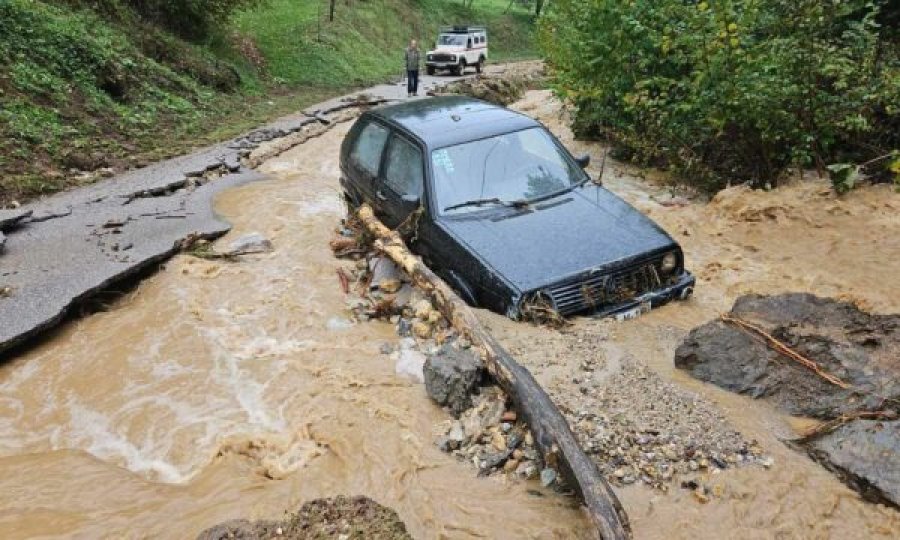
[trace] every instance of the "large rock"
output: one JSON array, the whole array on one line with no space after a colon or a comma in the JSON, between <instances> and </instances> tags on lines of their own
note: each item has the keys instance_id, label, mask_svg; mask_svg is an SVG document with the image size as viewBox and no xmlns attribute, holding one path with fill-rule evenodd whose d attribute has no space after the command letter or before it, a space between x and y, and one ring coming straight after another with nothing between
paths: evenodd
<instances>
[{"instance_id":1,"label":"large rock","mask_svg":"<svg viewBox=\"0 0 900 540\"><path fill-rule=\"evenodd\" d=\"M454 415L458 416L464 411L472 406L472 397L476 392L482 377L482 366L480 361L470 350L458 350L445 345L436 355L431 356L425 361L424 374L426 390L429 396L440 405L448 407Z\"/></svg>"},{"instance_id":2,"label":"large rock","mask_svg":"<svg viewBox=\"0 0 900 540\"><path fill-rule=\"evenodd\" d=\"M811 456L860 493L866 500L900 506L900 421L885 422L872 420L855 420L809 443L807 448Z\"/></svg>"},{"instance_id":3,"label":"large rock","mask_svg":"<svg viewBox=\"0 0 900 540\"><path fill-rule=\"evenodd\" d=\"M875 315L863 312L851 304L804 294L791 293L768 297L752 295L739 298L732 309L732 315L755 324L799 353L815 361L826 371L849 383L853 389L843 389L828 382L809 369L773 350L757 336L720 321L713 321L692 330L675 352L675 365L689 372L695 377L735 392L769 400L791 414L823 418L833 418L850 411L883 409L886 401L900 397L900 315ZM887 401L895 406L898 401Z\"/></svg>"}]
</instances>

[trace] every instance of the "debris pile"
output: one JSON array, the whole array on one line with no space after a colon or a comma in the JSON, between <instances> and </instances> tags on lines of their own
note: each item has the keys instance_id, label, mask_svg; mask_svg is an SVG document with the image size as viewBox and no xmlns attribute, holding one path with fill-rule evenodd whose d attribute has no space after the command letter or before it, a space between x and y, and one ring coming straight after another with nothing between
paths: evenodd
<instances>
[{"instance_id":1,"label":"debris pile","mask_svg":"<svg viewBox=\"0 0 900 540\"><path fill-rule=\"evenodd\" d=\"M825 421L795 443L869 500L900 505L900 380L900 315L878 315L864 312L852 304L806 294L791 293L773 296L750 295L739 298L729 314L693 330L676 351L675 364L695 377L732 391L767 400L791 414L818 418Z\"/></svg>"},{"instance_id":2,"label":"debris pile","mask_svg":"<svg viewBox=\"0 0 900 540\"><path fill-rule=\"evenodd\" d=\"M198 536L198 540L218 540L235 539L252 540L297 539L310 540L314 539L377 540L411 540L411 536L395 511L379 504L368 497L360 496L352 497L338 496L332 498L312 500L304 504L297 513L282 521L262 520L253 522L243 519L229 521L215 526L204 531Z\"/></svg>"},{"instance_id":3,"label":"debris pile","mask_svg":"<svg viewBox=\"0 0 900 540\"><path fill-rule=\"evenodd\" d=\"M479 475L504 474L529 479L540 478L545 486L563 487L556 471L544 465L528 428L511 407L507 396L497 387L490 384L480 360L465 337L460 336L433 304L390 259L373 251L359 224L352 219L344 221L331 242L331 248L338 257L351 259L354 263L341 267L337 272L340 285L347 295L347 305L353 317L362 322L377 319L391 322L401 338L398 344L384 344L381 351L395 362L397 374L424 384L430 397L455 418L437 426L435 443L440 449L474 465Z\"/></svg>"},{"instance_id":4,"label":"debris pile","mask_svg":"<svg viewBox=\"0 0 900 540\"><path fill-rule=\"evenodd\" d=\"M522 98L526 90L541 86L545 76L543 64L539 62L528 62L519 64L507 66L501 70L495 70L477 77L463 79L447 84L428 93L433 96L456 95L465 95L500 105L506 106Z\"/></svg>"}]
</instances>

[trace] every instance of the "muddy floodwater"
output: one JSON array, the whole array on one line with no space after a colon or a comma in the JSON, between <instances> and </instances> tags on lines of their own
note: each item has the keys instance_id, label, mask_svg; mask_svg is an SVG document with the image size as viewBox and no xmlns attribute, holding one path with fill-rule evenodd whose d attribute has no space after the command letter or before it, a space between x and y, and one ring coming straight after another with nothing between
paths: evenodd
<instances>
[{"instance_id":1,"label":"muddy floodwater","mask_svg":"<svg viewBox=\"0 0 900 540\"><path fill-rule=\"evenodd\" d=\"M279 518L311 498L341 494L366 495L396 510L416 538L518 537L567 538L581 534L586 522L571 500L541 491L538 484L505 484L502 480L477 478L474 469L440 452L432 443L434 426L447 415L429 401L422 386L398 377L388 357L379 353L380 343L397 340L392 326L376 323L354 325L348 319L328 241L343 212L338 196L338 146L350 124L345 123L262 166L272 179L227 192L218 200L217 209L236 226L222 244L247 232L262 232L273 241L275 252L229 263L179 256L108 310L67 324L39 345L0 366L0 535L3 539L40 537L127 538L188 538L221 521L234 518Z\"/></svg>"},{"instance_id":2,"label":"muddy floodwater","mask_svg":"<svg viewBox=\"0 0 900 540\"><path fill-rule=\"evenodd\" d=\"M270 179L222 194L216 208L236 226L220 245L251 231L270 237L276 250L232 263L179 256L106 310L68 323L35 346L0 366L0 537L190 538L209 526L232 518L279 518L313 497L364 494L398 511L415 538L576 538L586 536L587 522L572 500L541 489L535 482L476 477L474 468L438 451L432 442L435 425L448 417L428 400L423 387L399 377L379 345L397 340L392 326L375 322L356 324L349 320L327 241L343 212L338 196L338 147L350 124L346 122L262 165ZM700 383L673 369L673 351L687 331L722 312L741 294L804 291L846 299L877 312L900 312L900 291L896 279L900 249L900 197L887 187L864 187L839 200L822 181L810 180L767 193L732 187L709 202L675 193L657 178L609 161L604 176L607 186L659 222L685 247L688 267L698 276L697 296L626 323L576 319L577 336L598 336L589 349L611 373L627 359L648 366L655 374L713 404L744 437L757 440L774 461L770 468L753 465L711 476L714 496L704 504L673 483L668 493L638 485L617 489L631 518L637 538L859 538L900 536L900 513L864 501L825 470L781 442L806 422L785 417L765 405ZM580 359L566 356L565 335L485 314L487 321L555 396L576 392L570 381ZM603 147L573 141L559 104L547 92L532 92L517 106L548 124L574 152L591 150L597 174Z\"/></svg>"}]
</instances>

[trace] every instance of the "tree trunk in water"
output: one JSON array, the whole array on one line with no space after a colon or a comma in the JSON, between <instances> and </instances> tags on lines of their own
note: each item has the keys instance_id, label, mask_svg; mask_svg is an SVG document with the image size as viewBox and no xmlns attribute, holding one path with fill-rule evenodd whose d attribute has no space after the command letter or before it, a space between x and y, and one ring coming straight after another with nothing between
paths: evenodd
<instances>
[{"instance_id":1,"label":"tree trunk in water","mask_svg":"<svg viewBox=\"0 0 900 540\"><path fill-rule=\"evenodd\" d=\"M384 226L375 216L371 208L365 203L358 210L357 215L368 231L375 237L374 246L400 266L422 290L428 294L436 306L458 332L468 340L483 359L485 367L494 379L511 397L517 409L530 427L536 444L547 464L558 469L583 500L588 514L602 540L625 540L631 538L631 530L626 513L594 462L584 453L562 414L527 369L518 364L486 330L468 305L442 280L417 257L408 250L400 235Z\"/></svg>"}]
</instances>

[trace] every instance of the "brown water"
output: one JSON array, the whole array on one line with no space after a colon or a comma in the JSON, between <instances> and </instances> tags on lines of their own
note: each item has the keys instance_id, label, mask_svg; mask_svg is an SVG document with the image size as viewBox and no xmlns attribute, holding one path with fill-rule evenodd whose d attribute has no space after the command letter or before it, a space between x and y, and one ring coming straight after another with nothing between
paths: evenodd
<instances>
[{"instance_id":1,"label":"brown water","mask_svg":"<svg viewBox=\"0 0 900 540\"><path fill-rule=\"evenodd\" d=\"M809 421L787 417L765 404L700 382L673 368L674 350L689 330L729 310L738 295L753 293L807 292L849 300L870 311L900 313L900 288L897 280L900 256L900 195L887 185L863 187L837 198L824 180L809 178L767 193L736 187L720 192L712 201L675 197L662 175L607 161L604 184L658 222L678 240L685 250L688 267L698 276L696 295L687 303L675 302L630 322L575 320L582 330L595 326L607 338L597 342L596 353L611 367L628 354L676 384L714 403L747 439L756 439L775 462L771 469L746 467L709 476L705 481L717 494L707 505L697 502L689 491L674 488L667 495L636 485L619 492L638 538L666 539L729 538L900 538L900 512L864 501L826 470L782 443L810 425ZM590 172L597 176L604 147L574 140L561 105L546 92L531 92L517 107L542 120L575 152L589 151L595 158ZM545 358L565 357L566 345L550 344L541 337L546 330L510 323L499 317L491 317L491 323L522 334L533 350L547 346ZM540 355L532 367L543 384L565 389L566 377L559 375L559 368L540 366Z\"/></svg>"},{"instance_id":2,"label":"brown water","mask_svg":"<svg viewBox=\"0 0 900 540\"><path fill-rule=\"evenodd\" d=\"M447 417L426 398L423 388L397 377L388 358L378 353L379 343L396 339L390 326L374 323L350 325L326 241L342 213L337 194L337 151L346 123L264 165L273 179L227 192L217 207L236 227L224 241L257 230L274 240L276 252L229 264L180 256L109 310L68 324L41 345L0 367L0 538L52 537L189 538L204 528L230 518L276 518L312 497L362 493L396 509L417 538L567 538L583 535L586 522L568 498L528 493L535 485L475 478L473 469L437 451L431 442L433 425ZM666 495L637 485L619 491L639 538L855 538L900 536L898 512L865 502L818 465L783 445L778 438L792 436L797 423L762 404L697 382L672 368L672 353L685 332L728 308L736 296L749 292L807 291L846 298L879 312L900 311L900 292L895 278L900 250L900 197L886 187L863 188L837 200L820 181L804 182L768 193L729 189L709 204L687 200L683 206L666 203L668 187L634 169L608 162L606 185L657 220L681 242L698 280L697 294L691 302L669 305L628 324L579 320L578 325L604 325L611 336L596 349L613 366L618 355L631 354L667 378L715 403L747 438L756 438L776 462L770 470L749 466L709 478L718 495L705 505L677 487ZM575 150L591 150L597 171L602 148L572 140L557 102L537 91L519 105L546 122ZM536 350L545 345L548 330L497 320L523 334Z\"/></svg>"},{"instance_id":3,"label":"brown water","mask_svg":"<svg viewBox=\"0 0 900 540\"><path fill-rule=\"evenodd\" d=\"M312 497L361 493L397 510L416 538L567 538L583 534L587 522L569 499L534 490L537 485L476 478L474 469L438 451L432 443L432 429L447 416L426 397L423 386L395 376L393 364L377 351L381 342L397 340L390 326L377 323L353 325L347 317L327 240L342 214L337 191L337 148L349 124L342 124L263 166L273 179L226 192L216 206L236 227L222 242L255 230L273 239L275 252L224 264L180 255L108 310L68 324L40 345L0 367L0 537L187 538L220 521L235 518L278 518Z\"/></svg>"}]
</instances>

